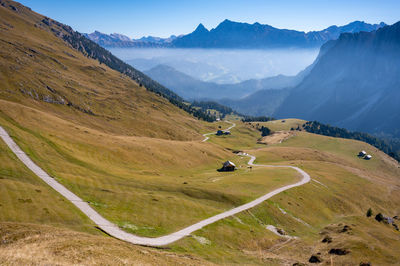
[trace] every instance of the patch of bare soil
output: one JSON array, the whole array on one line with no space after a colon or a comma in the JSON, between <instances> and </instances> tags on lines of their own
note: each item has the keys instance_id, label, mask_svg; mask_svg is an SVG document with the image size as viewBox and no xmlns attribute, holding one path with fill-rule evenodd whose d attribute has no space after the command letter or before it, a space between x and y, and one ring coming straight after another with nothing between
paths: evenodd
<instances>
[{"instance_id":1,"label":"patch of bare soil","mask_svg":"<svg viewBox=\"0 0 400 266\"><path fill-rule=\"evenodd\" d=\"M275 132L270 135L263 137L259 140L258 141L259 144L264 144L269 145L274 144L281 143L296 134L294 133L296 132L286 131L278 131L276 132Z\"/></svg>"}]
</instances>

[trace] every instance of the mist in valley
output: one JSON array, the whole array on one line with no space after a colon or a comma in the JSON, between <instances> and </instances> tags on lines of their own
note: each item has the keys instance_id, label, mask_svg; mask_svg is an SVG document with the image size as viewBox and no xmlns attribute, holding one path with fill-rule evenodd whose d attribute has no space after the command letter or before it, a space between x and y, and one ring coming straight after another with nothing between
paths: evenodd
<instances>
[{"instance_id":1,"label":"mist in valley","mask_svg":"<svg viewBox=\"0 0 400 266\"><path fill-rule=\"evenodd\" d=\"M295 75L308 66L314 61L318 54L318 49L268 49L262 50L228 49L172 49L164 48L158 49L152 48L148 49L142 48L113 48L109 50L115 55L143 72L161 64L167 65L181 72L200 80L222 84L237 83L251 79L261 79L278 75Z\"/></svg>"}]
</instances>

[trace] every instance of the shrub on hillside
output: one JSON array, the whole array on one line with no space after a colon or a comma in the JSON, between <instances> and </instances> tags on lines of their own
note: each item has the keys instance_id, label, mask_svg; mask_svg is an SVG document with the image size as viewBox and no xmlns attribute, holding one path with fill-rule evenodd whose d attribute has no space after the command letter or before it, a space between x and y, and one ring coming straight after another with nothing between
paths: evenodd
<instances>
[{"instance_id":1,"label":"shrub on hillside","mask_svg":"<svg viewBox=\"0 0 400 266\"><path fill-rule=\"evenodd\" d=\"M367 217L371 217L373 213L371 208L370 207L367 211L366 215Z\"/></svg>"},{"instance_id":2,"label":"shrub on hillside","mask_svg":"<svg viewBox=\"0 0 400 266\"><path fill-rule=\"evenodd\" d=\"M270 135L271 132L269 128L262 126L260 130L261 132L262 137Z\"/></svg>"}]
</instances>

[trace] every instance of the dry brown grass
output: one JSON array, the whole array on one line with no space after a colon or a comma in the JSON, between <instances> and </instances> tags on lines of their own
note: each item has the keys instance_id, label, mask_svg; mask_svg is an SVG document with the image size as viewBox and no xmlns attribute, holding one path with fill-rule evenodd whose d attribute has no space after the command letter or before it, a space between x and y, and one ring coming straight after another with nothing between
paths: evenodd
<instances>
[{"instance_id":1,"label":"dry brown grass","mask_svg":"<svg viewBox=\"0 0 400 266\"><path fill-rule=\"evenodd\" d=\"M315 180L303 186L283 192L249 211L220 221L198 231L193 234L206 239L185 238L169 246L171 252L129 245L104 235L93 228L93 224L70 204L64 201L24 167L4 144L0 144L0 239L0 263L5 264L204 264L207 262L186 254L195 254L208 261L225 264L256 264L279 265L300 262L306 263L312 253L321 252L325 264L330 262L329 248L341 247L352 251L346 256L334 256L334 265L356 265L364 259L378 265L390 265L399 261L399 234L391 227L364 217L368 208L393 216L400 213L400 189L398 164L374 148L362 142L333 138L300 132L283 142L267 146L257 143L260 133L255 126L238 122L230 136L211 137L208 143L200 143L202 133L214 131L222 123L207 124L197 120L123 76L83 56L49 33L35 26L43 18L18 5L19 13L0 7L0 122L29 156L54 177L90 203L109 219L131 230L136 227L142 229L133 233L149 235L160 235L246 201L296 177L288 170L246 169L245 164L248 159L233 155L230 151L242 149L258 156L257 163L297 165L308 172ZM301 120L287 119L284 123L280 121L259 123L276 131L288 130L305 122ZM288 242L265 229L266 224L272 224L299 238ZM241 168L233 173L216 173L215 169L226 159L232 159ZM42 101L44 96L62 97L74 103L77 108ZM372 154L374 159L367 161L357 158L356 154L363 149ZM323 234L330 234L334 241L328 245L320 243ZM352 226L351 234L343 234L337 230L345 224ZM87 114L81 110L92 111L95 115ZM149 224L156 231L148 231Z\"/></svg>"},{"instance_id":2,"label":"dry brown grass","mask_svg":"<svg viewBox=\"0 0 400 266\"><path fill-rule=\"evenodd\" d=\"M270 145L275 144L281 143L289 138L295 134L295 132L287 131L276 131L269 135L261 138L258 142L258 143Z\"/></svg>"},{"instance_id":3,"label":"dry brown grass","mask_svg":"<svg viewBox=\"0 0 400 266\"><path fill-rule=\"evenodd\" d=\"M5 265L209 265L212 264L195 256L184 254L179 254L165 250L160 250L137 246L122 242L109 237L99 236L47 226L41 226L33 224L7 223L0 223L0 264Z\"/></svg>"},{"instance_id":4,"label":"dry brown grass","mask_svg":"<svg viewBox=\"0 0 400 266\"><path fill-rule=\"evenodd\" d=\"M129 78L95 61L84 56L79 52L71 48L61 39L41 28L41 21L43 17L30 11L23 7L18 7L18 12L1 6L0 11L0 99L16 102L53 114L65 120L112 134L131 136L143 136L167 139L184 140L201 139L200 131L204 130L205 124L199 121L170 103L165 99L147 91ZM64 104L52 103L47 103L45 99L57 102L64 101ZM91 111L94 115L84 113ZM72 106L66 104L71 102Z\"/></svg>"}]
</instances>

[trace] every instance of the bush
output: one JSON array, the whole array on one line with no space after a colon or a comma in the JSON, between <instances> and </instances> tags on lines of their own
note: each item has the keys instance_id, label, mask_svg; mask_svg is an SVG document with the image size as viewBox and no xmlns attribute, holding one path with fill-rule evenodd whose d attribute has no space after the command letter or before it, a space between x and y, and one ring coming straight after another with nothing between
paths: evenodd
<instances>
[{"instance_id":1,"label":"bush","mask_svg":"<svg viewBox=\"0 0 400 266\"><path fill-rule=\"evenodd\" d=\"M377 220L379 222L383 221L384 218L382 214L380 213L379 213L375 216L375 220Z\"/></svg>"},{"instance_id":2,"label":"bush","mask_svg":"<svg viewBox=\"0 0 400 266\"><path fill-rule=\"evenodd\" d=\"M271 132L269 128L262 126L260 130L261 132L262 137L270 135Z\"/></svg>"},{"instance_id":3,"label":"bush","mask_svg":"<svg viewBox=\"0 0 400 266\"><path fill-rule=\"evenodd\" d=\"M371 217L373 213L371 208L370 207L367 211L366 215L367 217Z\"/></svg>"}]
</instances>

